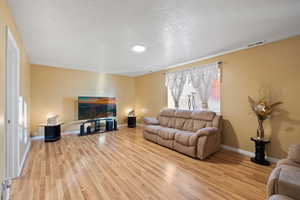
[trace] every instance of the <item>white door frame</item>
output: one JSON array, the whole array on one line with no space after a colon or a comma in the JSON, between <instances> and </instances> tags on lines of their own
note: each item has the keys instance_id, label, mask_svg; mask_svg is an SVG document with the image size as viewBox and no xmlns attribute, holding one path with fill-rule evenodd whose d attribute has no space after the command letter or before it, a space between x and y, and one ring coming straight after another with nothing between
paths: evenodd
<instances>
[{"instance_id":1,"label":"white door frame","mask_svg":"<svg viewBox=\"0 0 300 200\"><path fill-rule=\"evenodd\" d=\"M19 176L20 160L20 139L18 127L19 119L19 105L18 105L20 93L20 51L14 38L11 32L7 26L6 29L6 84L5 115L5 136L6 144L5 148L6 160L5 174L6 180L10 180L18 176Z\"/></svg>"}]
</instances>

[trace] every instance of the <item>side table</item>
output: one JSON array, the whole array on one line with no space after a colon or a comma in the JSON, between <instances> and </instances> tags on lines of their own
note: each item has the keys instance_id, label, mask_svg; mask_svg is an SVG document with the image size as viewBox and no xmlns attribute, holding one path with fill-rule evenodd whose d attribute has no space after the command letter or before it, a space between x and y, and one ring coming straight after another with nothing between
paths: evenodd
<instances>
[{"instance_id":1,"label":"side table","mask_svg":"<svg viewBox=\"0 0 300 200\"><path fill-rule=\"evenodd\" d=\"M40 126L44 127L44 141L47 142L54 142L58 140L60 140L61 136L61 125L64 123L59 123L57 124L52 124L54 125L46 124L40 124Z\"/></svg>"},{"instance_id":2,"label":"side table","mask_svg":"<svg viewBox=\"0 0 300 200\"><path fill-rule=\"evenodd\" d=\"M136 126L136 117L128 117L128 127L131 128L135 128Z\"/></svg>"}]
</instances>

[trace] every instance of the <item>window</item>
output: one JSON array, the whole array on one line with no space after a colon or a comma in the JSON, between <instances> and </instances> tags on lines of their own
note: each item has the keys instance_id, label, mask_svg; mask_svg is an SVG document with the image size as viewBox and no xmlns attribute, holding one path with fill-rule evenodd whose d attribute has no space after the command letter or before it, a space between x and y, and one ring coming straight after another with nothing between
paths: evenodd
<instances>
[{"instance_id":1,"label":"window","mask_svg":"<svg viewBox=\"0 0 300 200\"><path fill-rule=\"evenodd\" d=\"M23 114L24 118L23 116L24 130L24 135L23 133L24 138L23 139L25 144L27 144L29 137L28 139L29 135L28 121L27 116L28 113L27 108L27 104L24 100L23 109Z\"/></svg>"},{"instance_id":2,"label":"window","mask_svg":"<svg viewBox=\"0 0 300 200\"><path fill-rule=\"evenodd\" d=\"M18 125L19 132L21 136L20 138L21 138L25 145L28 141L28 128L27 111L27 104L22 96L19 96L19 118L18 116L19 122L19 127Z\"/></svg>"},{"instance_id":3,"label":"window","mask_svg":"<svg viewBox=\"0 0 300 200\"><path fill-rule=\"evenodd\" d=\"M182 94L179 101L179 109L196 110L201 110L201 100L200 96L195 89L192 84L191 81L186 81L184 85ZM210 96L207 103L208 105L208 110L214 111L215 112L220 113L220 72L219 70L217 80L214 80L210 92ZM168 107L171 108L175 108L174 100L173 100L170 89L168 87Z\"/></svg>"}]
</instances>

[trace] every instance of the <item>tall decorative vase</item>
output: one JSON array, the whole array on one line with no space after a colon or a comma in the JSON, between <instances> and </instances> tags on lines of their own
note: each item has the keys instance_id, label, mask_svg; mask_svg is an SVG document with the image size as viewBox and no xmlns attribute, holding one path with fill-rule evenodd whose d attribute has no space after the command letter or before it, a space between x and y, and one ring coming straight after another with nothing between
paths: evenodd
<instances>
[{"instance_id":1,"label":"tall decorative vase","mask_svg":"<svg viewBox=\"0 0 300 200\"><path fill-rule=\"evenodd\" d=\"M264 139L264 134L263 121L265 120L258 119L258 123L257 134L257 138L260 139Z\"/></svg>"},{"instance_id":2,"label":"tall decorative vase","mask_svg":"<svg viewBox=\"0 0 300 200\"><path fill-rule=\"evenodd\" d=\"M263 165L270 165L269 160L268 162L265 158L265 145L271 142L270 141L270 140L264 138L264 134L263 121L267 119L271 116L274 107L279 105L283 103L281 102L271 103L265 99L263 98L257 102L256 102L250 97L248 97L248 100L253 111L255 113L258 120L257 136L255 138L251 136L251 140L255 142L255 157L252 157L251 160L252 162L257 163Z\"/></svg>"}]
</instances>

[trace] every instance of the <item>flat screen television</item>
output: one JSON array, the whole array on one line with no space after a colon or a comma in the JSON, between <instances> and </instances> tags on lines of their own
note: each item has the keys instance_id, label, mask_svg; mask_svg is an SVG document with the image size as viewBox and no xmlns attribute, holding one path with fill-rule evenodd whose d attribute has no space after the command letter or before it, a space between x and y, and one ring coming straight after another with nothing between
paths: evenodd
<instances>
[{"instance_id":1,"label":"flat screen television","mask_svg":"<svg viewBox=\"0 0 300 200\"><path fill-rule=\"evenodd\" d=\"M116 117L116 98L114 97L95 97L79 96L78 99L78 120L92 119L99 118Z\"/></svg>"}]
</instances>

